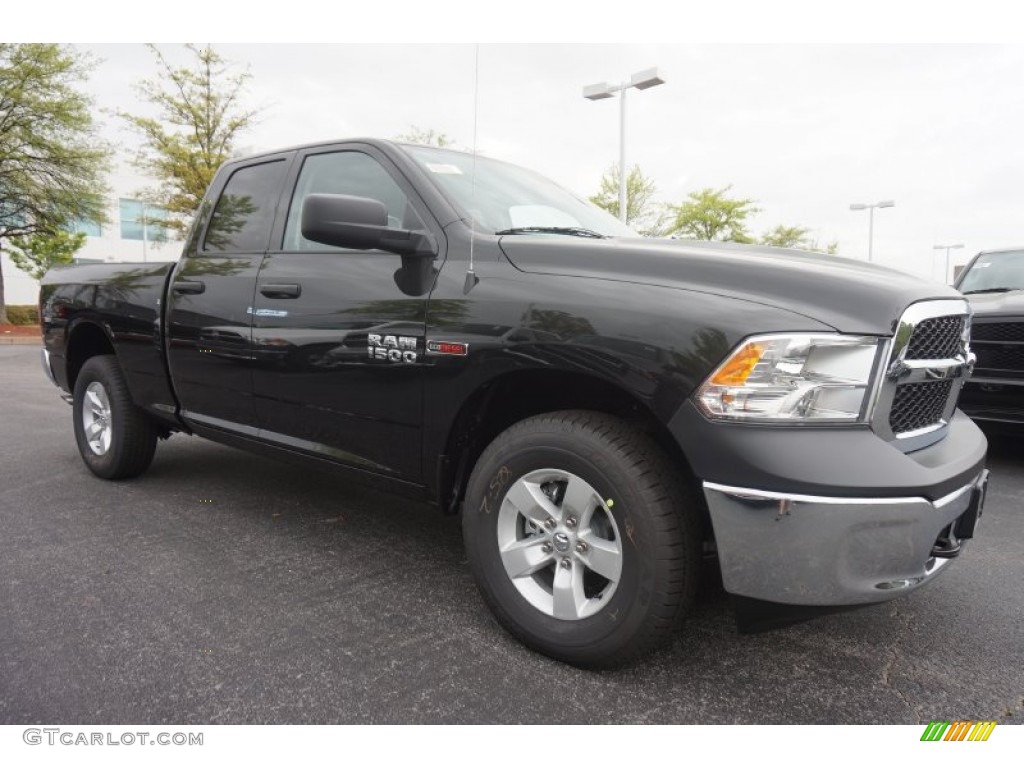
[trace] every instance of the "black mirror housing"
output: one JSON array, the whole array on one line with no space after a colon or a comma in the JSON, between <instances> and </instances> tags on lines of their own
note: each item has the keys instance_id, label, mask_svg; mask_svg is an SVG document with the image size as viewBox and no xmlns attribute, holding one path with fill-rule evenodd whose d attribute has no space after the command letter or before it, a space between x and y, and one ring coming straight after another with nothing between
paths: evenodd
<instances>
[{"instance_id":1,"label":"black mirror housing","mask_svg":"<svg viewBox=\"0 0 1024 768\"><path fill-rule=\"evenodd\" d=\"M389 228L387 210L383 203L375 199L344 195L326 194L311 194L304 198L301 217L301 230L304 238L320 243L337 247L364 250L379 249L405 256L435 257L438 250L428 232Z\"/></svg>"}]
</instances>

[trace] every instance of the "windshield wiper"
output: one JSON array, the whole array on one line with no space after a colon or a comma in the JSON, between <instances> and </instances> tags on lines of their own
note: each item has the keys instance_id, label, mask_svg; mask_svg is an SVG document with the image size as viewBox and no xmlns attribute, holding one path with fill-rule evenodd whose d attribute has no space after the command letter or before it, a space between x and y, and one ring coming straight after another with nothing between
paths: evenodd
<instances>
[{"instance_id":1,"label":"windshield wiper","mask_svg":"<svg viewBox=\"0 0 1024 768\"><path fill-rule=\"evenodd\" d=\"M987 293L998 293L1009 292L1017 290L1024 290L1023 288L1000 287L990 287L992 288L987 288L964 291L964 295Z\"/></svg>"},{"instance_id":2,"label":"windshield wiper","mask_svg":"<svg viewBox=\"0 0 1024 768\"><path fill-rule=\"evenodd\" d=\"M564 234L573 236L604 239L606 236L589 229L578 227L533 226L532 226L530 227L516 227L498 231L494 234L499 235L508 235L538 233Z\"/></svg>"}]
</instances>

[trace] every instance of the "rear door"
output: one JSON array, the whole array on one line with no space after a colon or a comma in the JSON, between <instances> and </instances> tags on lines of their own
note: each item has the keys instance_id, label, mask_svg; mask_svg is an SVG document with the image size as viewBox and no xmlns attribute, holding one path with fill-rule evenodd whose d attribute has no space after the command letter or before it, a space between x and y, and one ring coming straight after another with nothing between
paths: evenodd
<instances>
[{"instance_id":1,"label":"rear door","mask_svg":"<svg viewBox=\"0 0 1024 768\"><path fill-rule=\"evenodd\" d=\"M252 395L252 304L258 270L267 246L291 153L264 157L230 169L209 194L216 202L206 220L201 219L172 278L167 307L168 351L171 376L185 420L193 424L252 435L258 430Z\"/></svg>"},{"instance_id":2,"label":"rear door","mask_svg":"<svg viewBox=\"0 0 1024 768\"><path fill-rule=\"evenodd\" d=\"M296 159L288 184L291 199L282 204L282 226L260 269L254 301L253 332L254 355L253 386L262 439L360 469L416 482L421 480L422 381L425 309L434 274L427 263L424 281L408 280L400 256L380 251L343 250L304 239L299 228L304 197L315 192L374 198L386 204L390 226L416 230L428 228L440 244L444 236L411 186L382 152L366 145L351 144L305 150Z\"/></svg>"}]
</instances>

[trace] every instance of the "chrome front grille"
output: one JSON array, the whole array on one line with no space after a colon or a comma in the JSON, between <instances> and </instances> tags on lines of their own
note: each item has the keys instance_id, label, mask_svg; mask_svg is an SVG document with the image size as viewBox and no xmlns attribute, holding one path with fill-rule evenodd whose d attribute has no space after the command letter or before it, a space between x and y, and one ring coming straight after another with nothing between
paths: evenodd
<instances>
[{"instance_id":1,"label":"chrome front grille","mask_svg":"<svg viewBox=\"0 0 1024 768\"><path fill-rule=\"evenodd\" d=\"M915 450L935 442L943 437L956 406L960 391L973 363L973 356L970 351L970 308L965 300L924 301L910 306L898 321L876 402L872 425L876 432L906 451Z\"/></svg>"},{"instance_id":2,"label":"chrome front grille","mask_svg":"<svg viewBox=\"0 0 1024 768\"><path fill-rule=\"evenodd\" d=\"M895 436L915 431L938 423L942 420L953 384L952 380L945 381L910 383L897 386L895 392L889 418L890 426Z\"/></svg>"},{"instance_id":3,"label":"chrome front grille","mask_svg":"<svg viewBox=\"0 0 1024 768\"><path fill-rule=\"evenodd\" d=\"M907 349L906 359L915 360L937 360L953 358L959 353L963 345L963 335L966 316L947 315L947 316L930 318L920 322L915 329Z\"/></svg>"}]
</instances>

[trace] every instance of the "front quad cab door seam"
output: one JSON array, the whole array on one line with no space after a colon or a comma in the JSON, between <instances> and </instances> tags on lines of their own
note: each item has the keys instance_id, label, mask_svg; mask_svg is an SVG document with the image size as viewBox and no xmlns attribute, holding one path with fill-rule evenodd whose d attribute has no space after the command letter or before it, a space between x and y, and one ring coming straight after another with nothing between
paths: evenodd
<instances>
[{"instance_id":1,"label":"front quad cab door seam","mask_svg":"<svg viewBox=\"0 0 1024 768\"><path fill-rule=\"evenodd\" d=\"M700 555L700 526L696 506L676 477L666 456L644 433L616 417L588 411L562 411L531 417L508 428L487 447L472 472L463 509L463 530L470 566L483 597L502 626L527 645L554 658L584 667L610 667L626 664L665 640L688 612L695 595Z\"/></svg>"}]
</instances>

